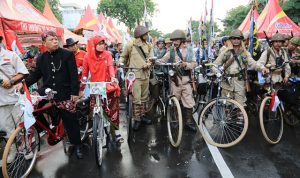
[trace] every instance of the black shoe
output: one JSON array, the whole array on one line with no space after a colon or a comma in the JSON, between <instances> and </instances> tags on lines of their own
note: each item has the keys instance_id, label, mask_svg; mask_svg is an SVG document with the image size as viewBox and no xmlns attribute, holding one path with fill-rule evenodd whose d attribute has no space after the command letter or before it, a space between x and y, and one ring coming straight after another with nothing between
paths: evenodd
<instances>
[{"instance_id":1,"label":"black shoe","mask_svg":"<svg viewBox=\"0 0 300 178\"><path fill-rule=\"evenodd\" d=\"M196 129L195 124L191 123L186 123L185 125L185 129L192 132L197 132L197 127Z\"/></svg>"},{"instance_id":2,"label":"black shoe","mask_svg":"<svg viewBox=\"0 0 300 178\"><path fill-rule=\"evenodd\" d=\"M134 131L138 131L141 125L141 121L134 121L133 129Z\"/></svg>"},{"instance_id":3,"label":"black shoe","mask_svg":"<svg viewBox=\"0 0 300 178\"><path fill-rule=\"evenodd\" d=\"M81 146L76 146L76 150L74 151L76 151L76 155L78 159L83 159L83 154L81 148Z\"/></svg>"},{"instance_id":4,"label":"black shoe","mask_svg":"<svg viewBox=\"0 0 300 178\"><path fill-rule=\"evenodd\" d=\"M152 120L149 119L145 116L141 116L141 119L142 123L147 124L145 125L149 125L152 124Z\"/></svg>"}]
</instances>

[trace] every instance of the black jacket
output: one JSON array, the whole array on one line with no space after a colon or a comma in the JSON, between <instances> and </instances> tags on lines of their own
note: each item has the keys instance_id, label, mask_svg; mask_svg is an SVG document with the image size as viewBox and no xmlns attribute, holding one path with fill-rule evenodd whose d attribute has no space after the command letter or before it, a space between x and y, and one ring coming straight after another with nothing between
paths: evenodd
<instances>
[{"instance_id":1,"label":"black jacket","mask_svg":"<svg viewBox=\"0 0 300 178\"><path fill-rule=\"evenodd\" d=\"M60 101L69 100L71 95L79 95L79 83L77 77L78 76L75 58L74 54L64 49L60 48L52 53L46 52L37 58L36 68L35 71L30 74L25 80L28 87L37 82L42 77L43 81L42 87L38 89L39 95L45 95L45 89L50 88L57 92L54 98Z\"/></svg>"}]
</instances>

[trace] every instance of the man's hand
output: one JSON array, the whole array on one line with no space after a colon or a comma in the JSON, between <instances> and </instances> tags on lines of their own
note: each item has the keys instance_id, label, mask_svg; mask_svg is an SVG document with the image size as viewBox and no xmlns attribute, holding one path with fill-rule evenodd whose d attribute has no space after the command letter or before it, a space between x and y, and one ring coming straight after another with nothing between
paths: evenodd
<instances>
[{"instance_id":1,"label":"man's hand","mask_svg":"<svg viewBox=\"0 0 300 178\"><path fill-rule=\"evenodd\" d=\"M283 83L285 84L289 83L288 82L289 77L285 77L283 80Z\"/></svg>"},{"instance_id":2,"label":"man's hand","mask_svg":"<svg viewBox=\"0 0 300 178\"><path fill-rule=\"evenodd\" d=\"M263 68L262 71L263 76L264 75L269 73L269 69L267 68Z\"/></svg>"},{"instance_id":3,"label":"man's hand","mask_svg":"<svg viewBox=\"0 0 300 178\"><path fill-rule=\"evenodd\" d=\"M3 88L10 89L12 86L10 82L10 80L3 80L2 85Z\"/></svg>"},{"instance_id":4,"label":"man's hand","mask_svg":"<svg viewBox=\"0 0 300 178\"><path fill-rule=\"evenodd\" d=\"M152 63L147 63L142 67L144 71L145 70L146 70L150 68L151 64Z\"/></svg>"},{"instance_id":5,"label":"man's hand","mask_svg":"<svg viewBox=\"0 0 300 178\"><path fill-rule=\"evenodd\" d=\"M78 101L79 97L80 96L71 95L71 101L76 102Z\"/></svg>"},{"instance_id":6,"label":"man's hand","mask_svg":"<svg viewBox=\"0 0 300 178\"><path fill-rule=\"evenodd\" d=\"M187 62L182 62L180 66L183 68L185 68L187 66Z\"/></svg>"}]
</instances>

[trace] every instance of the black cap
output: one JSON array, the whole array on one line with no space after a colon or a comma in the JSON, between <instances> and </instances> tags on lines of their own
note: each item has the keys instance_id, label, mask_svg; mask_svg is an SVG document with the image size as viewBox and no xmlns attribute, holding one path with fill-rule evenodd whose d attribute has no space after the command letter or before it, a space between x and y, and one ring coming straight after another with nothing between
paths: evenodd
<instances>
[{"instance_id":1,"label":"black cap","mask_svg":"<svg viewBox=\"0 0 300 178\"><path fill-rule=\"evenodd\" d=\"M78 43L80 41L74 41L74 39L73 38L70 38L66 39L66 45L63 45L64 48L66 48L74 45Z\"/></svg>"}]
</instances>

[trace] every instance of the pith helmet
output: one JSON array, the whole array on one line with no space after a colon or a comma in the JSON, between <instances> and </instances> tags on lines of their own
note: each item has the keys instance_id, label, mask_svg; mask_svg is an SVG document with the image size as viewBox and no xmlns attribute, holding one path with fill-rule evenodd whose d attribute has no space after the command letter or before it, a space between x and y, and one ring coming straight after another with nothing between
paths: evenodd
<instances>
[{"instance_id":1,"label":"pith helmet","mask_svg":"<svg viewBox=\"0 0 300 178\"><path fill-rule=\"evenodd\" d=\"M293 37L290 41L292 44L300 46L300 37Z\"/></svg>"},{"instance_id":2,"label":"pith helmet","mask_svg":"<svg viewBox=\"0 0 300 178\"><path fill-rule=\"evenodd\" d=\"M271 39L271 41L285 41L286 40L283 34L277 33L273 35Z\"/></svg>"},{"instance_id":3,"label":"pith helmet","mask_svg":"<svg viewBox=\"0 0 300 178\"><path fill-rule=\"evenodd\" d=\"M170 36L170 40L173 40L171 41L178 39L186 40L184 39L186 39L186 35L184 31L182 30L176 29L178 30L173 31Z\"/></svg>"},{"instance_id":4,"label":"pith helmet","mask_svg":"<svg viewBox=\"0 0 300 178\"><path fill-rule=\"evenodd\" d=\"M165 41L166 45L167 43L171 43L173 42L169 39L171 38L166 38Z\"/></svg>"},{"instance_id":5,"label":"pith helmet","mask_svg":"<svg viewBox=\"0 0 300 178\"><path fill-rule=\"evenodd\" d=\"M286 34L284 34L285 40L290 40L292 37L290 35Z\"/></svg>"},{"instance_id":6,"label":"pith helmet","mask_svg":"<svg viewBox=\"0 0 300 178\"><path fill-rule=\"evenodd\" d=\"M137 38L138 38L144 35L150 31L144 26L137 26L135 29L134 33L134 37Z\"/></svg>"},{"instance_id":7,"label":"pith helmet","mask_svg":"<svg viewBox=\"0 0 300 178\"><path fill-rule=\"evenodd\" d=\"M232 31L230 35L229 34L229 38L238 38L243 39L244 37L243 33L239 30L237 29L233 31Z\"/></svg>"}]
</instances>

